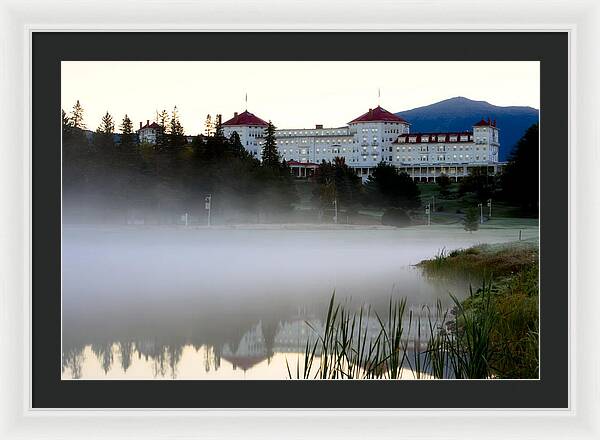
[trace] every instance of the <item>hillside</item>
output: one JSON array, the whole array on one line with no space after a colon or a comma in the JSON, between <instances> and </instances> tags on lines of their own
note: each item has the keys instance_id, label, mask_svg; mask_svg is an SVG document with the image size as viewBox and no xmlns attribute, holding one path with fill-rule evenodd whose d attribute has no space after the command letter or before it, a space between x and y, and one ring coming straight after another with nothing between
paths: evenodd
<instances>
[{"instance_id":1,"label":"hillside","mask_svg":"<svg viewBox=\"0 0 600 440\"><path fill-rule=\"evenodd\" d=\"M472 125L483 117L487 118L496 119L500 134L501 147L499 156L502 161L507 159L513 147L528 127L538 121L538 110L530 107L513 106L503 107L494 105L484 101L476 101L463 97L453 97L433 104L395 113L411 123L411 132L459 131L472 129Z\"/></svg>"}]
</instances>

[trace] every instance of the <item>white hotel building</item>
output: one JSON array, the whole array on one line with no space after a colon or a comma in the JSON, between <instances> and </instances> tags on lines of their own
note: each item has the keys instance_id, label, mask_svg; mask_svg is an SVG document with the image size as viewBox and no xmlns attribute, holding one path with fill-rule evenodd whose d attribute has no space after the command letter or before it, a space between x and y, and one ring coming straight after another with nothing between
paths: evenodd
<instances>
[{"instance_id":1,"label":"white hotel building","mask_svg":"<svg viewBox=\"0 0 600 440\"><path fill-rule=\"evenodd\" d=\"M379 162L383 161L394 165L418 181L433 181L443 173L456 180L467 175L473 167L486 167L490 174L496 173L502 164L498 162L499 132L495 121L482 119L474 125L472 131L439 133L410 133L410 123L379 106L349 122L347 126L326 128L320 125L310 129L293 128L276 130L277 146L281 157L287 161L296 176L303 177L310 176L322 161L332 161L339 156L365 180ZM228 137L237 132L243 145L251 154L260 157L267 122L245 110L242 114L235 113L233 118L223 123L223 134Z\"/></svg>"}]
</instances>

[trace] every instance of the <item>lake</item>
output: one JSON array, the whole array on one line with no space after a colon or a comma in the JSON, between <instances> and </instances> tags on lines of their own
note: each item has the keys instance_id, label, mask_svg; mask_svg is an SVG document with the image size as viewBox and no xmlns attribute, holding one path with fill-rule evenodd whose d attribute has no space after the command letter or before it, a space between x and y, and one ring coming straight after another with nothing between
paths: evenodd
<instances>
[{"instance_id":1,"label":"lake","mask_svg":"<svg viewBox=\"0 0 600 440\"><path fill-rule=\"evenodd\" d=\"M286 360L294 366L307 340L322 323L332 293L351 307L384 311L392 294L395 298L406 297L408 308L418 315L424 305L434 305L439 298L446 307L451 304L449 293L464 297L472 280L463 278L450 281L430 279L413 265L440 252L482 243L514 241L519 235L516 229L484 229L471 234L457 227L371 228L256 228L86 227L64 226L63 233L62 379L283 379L287 377ZM525 232L525 239L537 234L537 228Z\"/></svg>"}]
</instances>

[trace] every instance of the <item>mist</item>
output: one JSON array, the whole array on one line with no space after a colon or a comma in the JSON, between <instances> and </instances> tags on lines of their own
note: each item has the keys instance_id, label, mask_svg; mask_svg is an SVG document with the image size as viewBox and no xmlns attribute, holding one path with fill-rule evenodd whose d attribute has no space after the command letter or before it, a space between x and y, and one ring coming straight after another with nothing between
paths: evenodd
<instances>
[{"instance_id":1,"label":"mist","mask_svg":"<svg viewBox=\"0 0 600 440\"><path fill-rule=\"evenodd\" d=\"M133 343L138 351L144 346L156 347L145 355L155 358L166 350L183 350L185 346L210 347L221 356L223 349L236 351L245 335L259 324L266 355L300 348L275 343L284 328L298 321L323 319L331 294L357 307L368 306L383 312L390 297L406 297L410 309L418 312L424 304L433 305L439 298L446 306L451 304L449 292L463 298L472 280L459 278L453 282L428 279L414 264L439 252L443 246L447 249L466 247L484 241L496 242L511 239L494 230L475 237L467 233L432 232L413 229L369 228L358 231L353 229L323 229L307 226L190 227L180 226L82 226L64 225L63 231L62 265L63 269L63 353L83 352L88 345L100 353L112 353L112 345L126 346Z\"/></svg>"}]
</instances>

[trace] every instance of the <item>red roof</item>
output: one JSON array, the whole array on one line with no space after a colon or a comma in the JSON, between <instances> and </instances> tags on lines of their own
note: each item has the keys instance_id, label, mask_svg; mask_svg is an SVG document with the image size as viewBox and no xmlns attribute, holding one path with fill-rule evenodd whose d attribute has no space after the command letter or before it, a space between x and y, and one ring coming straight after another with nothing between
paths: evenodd
<instances>
[{"instance_id":1,"label":"red roof","mask_svg":"<svg viewBox=\"0 0 600 440\"><path fill-rule=\"evenodd\" d=\"M407 123L407 121L400 117L384 109L380 106L378 106L374 109L369 109L369 111L353 120L349 123L368 122L375 121L394 122L398 122Z\"/></svg>"},{"instance_id":2,"label":"red roof","mask_svg":"<svg viewBox=\"0 0 600 440\"><path fill-rule=\"evenodd\" d=\"M227 121L222 124L224 126L266 126L269 124L260 118L251 113L246 110L240 114L235 113L233 118Z\"/></svg>"},{"instance_id":3,"label":"red roof","mask_svg":"<svg viewBox=\"0 0 600 440\"><path fill-rule=\"evenodd\" d=\"M146 128L155 129L160 129L161 127L160 125L155 122L151 123L153 124L148 124L148 123L139 129L138 131L142 129L148 129Z\"/></svg>"},{"instance_id":4,"label":"red roof","mask_svg":"<svg viewBox=\"0 0 600 440\"><path fill-rule=\"evenodd\" d=\"M488 117L486 121L483 117L479 122L473 125L476 126L491 126L495 127L496 125L496 120L494 119L493 121Z\"/></svg>"}]
</instances>

